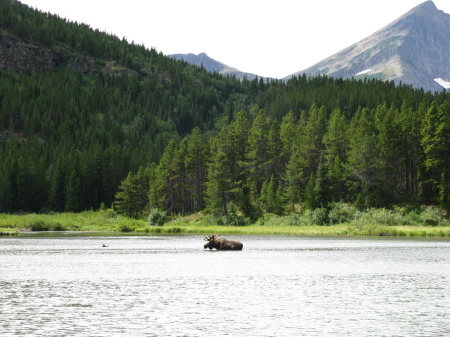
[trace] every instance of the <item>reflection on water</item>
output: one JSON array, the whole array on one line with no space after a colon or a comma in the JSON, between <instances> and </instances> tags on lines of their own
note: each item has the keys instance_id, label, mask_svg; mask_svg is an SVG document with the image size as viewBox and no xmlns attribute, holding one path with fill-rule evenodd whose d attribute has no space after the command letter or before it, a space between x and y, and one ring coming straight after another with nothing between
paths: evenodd
<instances>
[{"instance_id":1,"label":"reflection on water","mask_svg":"<svg viewBox=\"0 0 450 337\"><path fill-rule=\"evenodd\" d=\"M0 238L0 330L2 336L306 336L450 336L450 298L450 240L351 239L253 236L230 237L244 242L244 250L239 252L203 251L202 236L40 237Z\"/></svg>"}]
</instances>

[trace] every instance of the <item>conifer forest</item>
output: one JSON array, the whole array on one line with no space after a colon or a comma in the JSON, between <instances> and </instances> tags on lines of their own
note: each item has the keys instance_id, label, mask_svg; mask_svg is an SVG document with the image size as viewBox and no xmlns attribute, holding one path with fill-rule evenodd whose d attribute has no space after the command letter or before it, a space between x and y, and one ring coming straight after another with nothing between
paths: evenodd
<instances>
[{"instance_id":1,"label":"conifer forest","mask_svg":"<svg viewBox=\"0 0 450 337\"><path fill-rule=\"evenodd\" d=\"M151 209L160 209L170 215L206 212L223 216L239 213L242 224L254 222L264 213L286 214L327 207L336 202L346 202L362 208L428 204L450 209L450 96L446 91L432 93L406 85L374 79L361 80L298 76L287 81L261 78L242 80L208 72L203 68L176 61L156 51L126 40L24 5L19 2L1 0L0 5L0 179L0 213L42 212L73 212L110 207L130 217L141 218L148 215ZM3 61L31 45L40 47L36 52L44 60L49 53L60 56L50 67L36 66L31 70ZM87 62L89 71L78 71L72 65ZM7 49L11 39L21 42Z\"/></svg>"}]
</instances>

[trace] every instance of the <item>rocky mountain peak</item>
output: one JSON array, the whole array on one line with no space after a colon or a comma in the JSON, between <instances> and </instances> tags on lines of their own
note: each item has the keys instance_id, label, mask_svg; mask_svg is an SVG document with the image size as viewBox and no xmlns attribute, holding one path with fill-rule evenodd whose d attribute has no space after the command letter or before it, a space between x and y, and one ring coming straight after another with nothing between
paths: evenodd
<instances>
[{"instance_id":1,"label":"rocky mountain peak","mask_svg":"<svg viewBox=\"0 0 450 337\"><path fill-rule=\"evenodd\" d=\"M405 83L417 88L423 88L428 91L439 91L450 86L450 15L438 10L432 1L427 1L412 9L390 24L364 39L310 67L293 75L300 75L304 73L308 76L326 75L334 77L351 78L357 78L366 77Z\"/></svg>"}]
</instances>

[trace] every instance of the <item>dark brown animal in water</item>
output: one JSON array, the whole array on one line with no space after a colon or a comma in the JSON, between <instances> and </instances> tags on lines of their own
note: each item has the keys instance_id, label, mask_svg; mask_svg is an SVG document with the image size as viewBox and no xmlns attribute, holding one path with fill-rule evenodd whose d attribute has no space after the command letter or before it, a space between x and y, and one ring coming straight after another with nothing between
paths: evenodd
<instances>
[{"instance_id":1,"label":"dark brown animal in water","mask_svg":"<svg viewBox=\"0 0 450 337\"><path fill-rule=\"evenodd\" d=\"M208 248L211 250L215 248L215 249L220 250L241 250L243 249L243 245L241 242L237 241L233 241L225 239L218 239L219 234L215 234L204 238L207 243L204 245L204 249Z\"/></svg>"}]
</instances>

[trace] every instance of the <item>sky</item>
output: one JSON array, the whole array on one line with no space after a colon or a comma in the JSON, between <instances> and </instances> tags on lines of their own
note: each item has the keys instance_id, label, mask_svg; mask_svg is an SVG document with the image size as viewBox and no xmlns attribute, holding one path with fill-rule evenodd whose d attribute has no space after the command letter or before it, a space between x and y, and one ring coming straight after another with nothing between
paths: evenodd
<instances>
[{"instance_id":1,"label":"sky","mask_svg":"<svg viewBox=\"0 0 450 337\"><path fill-rule=\"evenodd\" d=\"M57 14L62 18L87 24L94 28L114 35L166 54L185 53L205 53L212 58L234 68L265 77L282 78L307 68L324 59L361 40L387 25L426 0L279 0L275 1L259 0L139 0L114 1L104 0L19 0L24 4L42 11ZM450 14L450 0L434 0L436 7Z\"/></svg>"}]
</instances>

